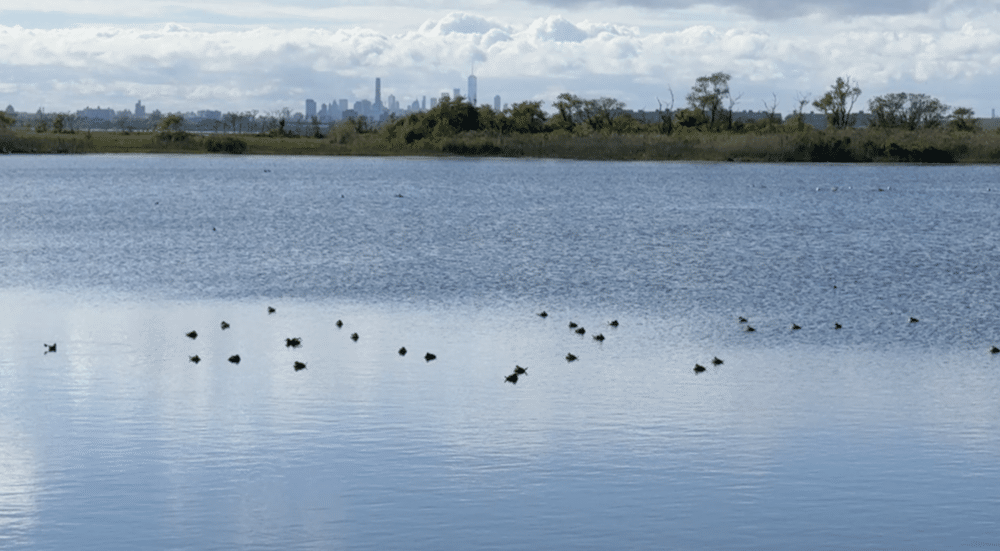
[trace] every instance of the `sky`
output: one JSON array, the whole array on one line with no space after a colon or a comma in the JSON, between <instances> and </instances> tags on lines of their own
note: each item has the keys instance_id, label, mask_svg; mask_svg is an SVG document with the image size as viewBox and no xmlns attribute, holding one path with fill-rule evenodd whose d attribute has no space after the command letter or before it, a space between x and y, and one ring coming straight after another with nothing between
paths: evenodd
<instances>
[{"instance_id":1,"label":"sky","mask_svg":"<svg viewBox=\"0 0 1000 551\"><path fill-rule=\"evenodd\" d=\"M574 0L382 0L372 4L358 1L255 0L239 5L228 0L37 0L25 3L3 0L0 4L0 109L9 104L19 111L74 112L87 106L130 110L140 98L148 111L181 112L211 109L223 111L273 113L285 107L303 112L306 97L318 101L374 99L375 78L380 76L383 101L391 94L404 105L459 88L464 96L469 72L477 75L479 103L541 101L548 112L558 93L569 92L584 98L613 97L636 110L683 106L696 78L721 71L729 74L736 110L766 110L776 103L778 112L791 113L801 99L818 100L840 76L852 78L863 91L856 108L867 109L868 99L894 92L927 93L953 107L972 107L978 116L989 117L1000 104L1000 0L804 0L664 0L605 0L597 3Z\"/></svg>"}]
</instances>

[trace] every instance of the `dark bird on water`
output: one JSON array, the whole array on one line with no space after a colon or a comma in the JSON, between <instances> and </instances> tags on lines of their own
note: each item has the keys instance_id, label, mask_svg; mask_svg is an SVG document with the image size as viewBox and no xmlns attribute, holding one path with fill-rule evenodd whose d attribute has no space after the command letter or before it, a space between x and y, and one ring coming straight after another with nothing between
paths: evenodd
<instances>
[{"instance_id":1,"label":"dark bird on water","mask_svg":"<svg viewBox=\"0 0 1000 551\"><path fill-rule=\"evenodd\" d=\"M230 326L231 325L224 321L222 321L220 325L221 329L224 330L228 329Z\"/></svg>"},{"instance_id":2,"label":"dark bird on water","mask_svg":"<svg viewBox=\"0 0 1000 551\"><path fill-rule=\"evenodd\" d=\"M748 322L747 318L743 317L744 316L739 316L738 318L738 322L741 323L746 323Z\"/></svg>"},{"instance_id":3,"label":"dark bird on water","mask_svg":"<svg viewBox=\"0 0 1000 551\"><path fill-rule=\"evenodd\" d=\"M424 359L428 362L433 360L436 359L436 355L432 353L428 352L427 354L426 352Z\"/></svg>"},{"instance_id":4,"label":"dark bird on water","mask_svg":"<svg viewBox=\"0 0 1000 551\"><path fill-rule=\"evenodd\" d=\"M577 323L571 321L570 323L569 321L569 328L573 329L579 326L577 325L579 324L575 324Z\"/></svg>"},{"instance_id":5,"label":"dark bird on water","mask_svg":"<svg viewBox=\"0 0 1000 551\"><path fill-rule=\"evenodd\" d=\"M756 330L751 326L747 325L744 329L745 332L753 332Z\"/></svg>"},{"instance_id":6,"label":"dark bird on water","mask_svg":"<svg viewBox=\"0 0 1000 551\"><path fill-rule=\"evenodd\" d=\"M597 341L603 341L606 339L605 338L602 333L601 335L600 333L593 336L593 339Z\"/></svg>"},{"instance_id":7,"label":"dark bird on water","mask_svg":"<svg viewBox=\"0 0 1000 551\"><path fill-rule=\"evenodd\" d=\"M802 328L798 325L794 323L793 323L791 327L792 330L798 330Z\"/></svg>"},{"instance_id":8,"label":"dark bird on water","mask_svg":"<svg viewBox=\"0 0 1000 551\"><path fill-rule=\"evenodd\" d=\"M190 332L186 334L186 336L192 339L196 339L198 335L197 332L193 330L193 331Z\"/></svg>"},{"instance_id":9,"label":"dark bird on water","mask_svg":"<svg viewBox=\"0 0 1000 551\"><path fill-rule=\"evenodd\" d=\"M989 351L991 352L989 353L995 354L1000 353L1000 348L995 347L997 346L992 346Z\"/></svg>"},{"instance_id":10,"label":"dark bird on water","mask_svg":"<svg viewBox=\"0 0 1000 551\"><path fill-rule=\"evenodd\" d=\"M354 334L353 332L350 338L354 341L356 342L359 338L359 337L358 333L355 332Z\"/></svg>"},{"instance_id":11,"label":"dark bird on water","mask_svg":"<svg viewBox=\"0 0 1000 551\"><path fill-rule=\"evenodd\" d=\"M834 325L834 329L841 329L842 327L843 326L839 323L835 323Z\"/></svg>"},{"instance_id":12,"label":"dark bird on water","mask_svg":"<svg viewBox=\"0 0 1000 551\"><path fill-rule=\"evenodd\" d=\"M714 357L712 361L713 364L716 365L720 365L724 363L723 360L719 359L718 357Z\"/></svg>"},{"instance_id":13,"label":"dark bird on water","mask_svg":"<svg viewBox=\"0 0 1000 551\"><path fill-rule=\"evenodd\" d=\"M299 371L306 368L306 364L302 362L298 361L295 361L293 365L295 371Z\"/></svg>"},{"instance_id":14,"label":"dark bird on water","mask_svg":"<svg viewBox=\"0 0 1000 551\"><path fill-rule=\"evenodd\" d=\"M505 382L508 382L516 385L516 384L518 380L518 375L517 373L513 373L505 378Z\"/></svg>"},{"instance_id":15,"label":"dark bird on water","mask_svg":"<svg viewBox=\"0 0 1000 551\"><path fill-rule=\"evenodd\" d=\"M546 311L543 311L537 314L540 317L544 318L548 316L548 315Z\"/></svg>"},{"instance_id":16,"label":"dark bird on water","mask_svg":"<svg viewBox=\"0 0 1000 551\"><path fill-rule=\"evenodd\" d=\"M341 320L337 320L336 324L335 325L339 328L343 326L343 322Z\"/></svg>"},{"instance_id":17,"label":"dark bird on water","mask_svg":"<svg viewBox=\"0 0 1000 551\"><path fill-rule=\"evenodd\" d=\"M53 353L57 351L57 347L56 343L54 343L50 345L48 344L43 344L43 345L46 349L45 354L50 353L48 352L53 352Z\"/></svg>"},{"instance_id":18,"label":"dark bird on water","mask_svg":"<svg viewBox=\"0 0 1000 551\"><path fill-rule=\"evenodd\" d=\"M581 327L580 327L575 330L575 332L578 334L582 335L586 333L585 328Z\"/></svg>"},{"instance_id":19,"label":"dark bird on water","mask_svg":"<svg viewBox=\"0 0 1000 551\"><path fill-rule=\"evenodd\" d=\"M700 373L706 371L706 369L705 367L700 365L701 364L696 364L694 368L694 370L696 373Z\"/></svg>"},{"instance_id":20,"label":"dark bird on water","mask_svg":"<svg viewBox=\"0 0 1000 551\"><path fill-rule=\"evenodd\" d=\"M578 357L571 353L568 353L565 358L567 362L570 362L574 361L578 359Z\"/></svg>"},{"instance_id":21,"label":"dark bird on water","mask_svg":"<svg viewBox=\"0 0 1000 551\"><path fill-rule=\"evenodd\" d=\"M198 363L201 361L200 357L197 355L193 355L195 356L190 356L190 361L197 364Z\"/></svg>"},{"instance_id":22,"label":"dark bird on water","mask_svg":"<svg viewBox=\"0 0 1000 551\"><path fill-rule=\"evenodd\" d=\"M286 338L286 347L296 348L300 346L301 346L301 339L299 338Z\"/></svg>"},{"instance_id":23,"label":"dark bird on water","mask_svg":"<svg viewBox=\"0 0 1000 551\"><path fill-rule=\"evenodd\" d=\"M516 375L526 374L527 368L522 367L518 365L515 365L514 372L515 376Z\"/></svg>"},{"instance_id":24,"label":"dark bird on water","mask_svg":"<svg viewBox=\"0 0 1000 551\"><path fill-rule=\"evenodd\" d=\"M619 326L619 322L616 320L612 320L609 324L610 326L617 327Z\"/></svg>"},{"instance_id":25,"label":"dark bird on water","mask_svg":"<svg viewBox=\"0 0 1000 551\"><path fill-rule=\"evenodd\" d=\"M398 351L398 354L402 356L405 356L407 352L406 348L405 347L401 347Z\"/></svg>"},{"instance_id":26,"label":"dark bird on water","mask_svg":"<svg viewBox=\"0 0 1000 551\"><path fill-rule=\"evenodd\" d=\"M267 310L268 312L268 314L272 314L276 312L275 308L268 306Z\"/></svg>"},{"instance_id":27,"label":"dark bird on water","mask_svg":"<svg viewBox=\"0 0 1000 551\"><path fill-rule=\"evenodd\" d=\"M231 356L228 359L228 361L235 364L239 364L240 362L240 357L238 354Z\"/></svg>"},{"instance_id":28,"label":"dark bird on water","mask_svg":"<svg viewBox=\"0 0 1000 551\"><path fill-rule=\"evenodd\" d=\"M916 318L912 317L909 318L909 323L916 323L920 321Z\"/></svg>"}]
</instances>

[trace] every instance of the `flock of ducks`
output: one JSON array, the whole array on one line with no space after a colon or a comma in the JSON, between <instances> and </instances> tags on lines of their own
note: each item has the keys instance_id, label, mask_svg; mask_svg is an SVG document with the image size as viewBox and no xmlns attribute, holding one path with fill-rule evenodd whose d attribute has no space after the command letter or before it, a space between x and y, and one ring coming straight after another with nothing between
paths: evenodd
<instances>
[{"instance_id":1,"label":"flock of ducks","mask_svg":"<svg viewBox=\"0 0 1000 551\"><path fill-rule=\"evenodd\" d=\"M505 377L504 382L516 385L520 377L527 375L527 367L515 365L513 372ZM296 349L302 346L301 337L289 337L285 339L285 348ZM746 317L738 316L737 320L744 332L755 332L756 330ZM582 336L586 334L586 329L571 320L568 325L569 329L575 333ZM44 344L44 354L57 353L57 343ZM297 360L293 362L292 367L296 372L307 368L306 363ZM705 372L708 368L696 362L693 370L696 375ZM579 359L574 353L568 352L564 358L569 364ZM234 354L227 359L230 363L239 364L241 360L240 354ZM428 351L424 357L426 363L435 360L438 356ZM601 333L597 333L591 338L599 343L605 341L605 336ZM199 335L195 329L184 335L195 341ZM196 354L188 357L190 362L197 364L201 361L200 356ZM721 365L725 362L716 356L709 362L714 365ZM221 320L220 328L224 331L230 328L230 323ZM1000 349L996 346L991 346L988 353L995 354L1000 353ZM790 330L795 331L803 329L800 325L792 322ZM618 320L613 320L607 323L611 328L617 328L619 324ZM408 352L405 346L398 349L399 356L405 356ZM350 335L351 340L357 342L360 338L359 333L355 332ZM914 317L909 317L908 324L918 323L920 320ZM274 307L268 306L266 311L270 315L277 311ZM844 327L839 323L833 323L833 330L839 330ZM550 315L545 311L541 311L537 316L546 318ZM344 324L342 320L338 320L335 324L338 328L342 328Z\"/></svg>"}]
</instances>

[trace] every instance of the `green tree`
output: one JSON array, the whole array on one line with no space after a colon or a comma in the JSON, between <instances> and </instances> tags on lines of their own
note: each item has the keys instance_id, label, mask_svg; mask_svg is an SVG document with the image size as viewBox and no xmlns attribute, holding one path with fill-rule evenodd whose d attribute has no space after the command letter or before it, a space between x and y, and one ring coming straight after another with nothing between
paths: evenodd
<instances>
[{"instance_id":1,"label":"green tree","mask_svg":"<svg viewBox=\"0 0 1000 551\"><path fill-rule=\"evenodd\" d=\"M539 133L544 131L547 116L541 108L542 102L538 101L526 101L509 106L503 113L506 119L507 127L507 131L515 133Z\"/></svg>"},{"instance_id":2,"label":"green tree","mask_svg":"<svg viewBox=\"0 0 1000 551\"><path fill-rule=\"evenodd\" d=\"M875 128L901 128L909 130L915 130L919 128L928 128L940 126L946 118L948 107L935 98L924 94L892 93L874 98L868 102L872 118L869 125Z\"/></svg>"},{"instance_id":3,"label":"green tree","mask_svg":"<svg viewBox=\"0 0 1000 551\"><path fill-rule=\"evenodd\" d=\"M974 112L971 108L959 107L954 110L951 115L951 120L949 126L952 130L972 132L978 130L978 123L974 116Z\"/></svg>"},{"instance_id":4,"label":"green tree","mask_svg":"<svg viewBox=\"0 0 1000 551\"><path fill-rule=\"evenodd\" d=\"M731 110L727 110L724 105L727 100L732 101L729 85L730 75L722 72L717 72L709 76L703 76L696 79L696 83L686 98L692 108L701 110L706 116L709 129L717 129L723 121L731 121Z\"/></svg>"},{"instance_id":5,"label":"green tree","mask_svg":"<svg viewBox=\"0 0 1000 551\"><path fill-rule=\"evenodd\" d=\"M853 106L862 92L856 82L852 82L850 77L838 77L835 84L831 86L831 90L818 100L814 101L813 105L825 114L830 127L842 129L854 126L856 122L856 115L852 115Z\"/></svg>"},{"instance_id":6,"label":"green tree","mask_svg":"<svg viewBox=\"0 0 1000 551\"><path fill-rule=\"evenodd\" d=\"M16 124L16 117L10 116L6 112L0 111L0 129L4 130L8 129Z\"/></svg>"},{"instance_id":7,"label":"green tree","mask_svg":"<svg viewBox=\"0 0 1000 551\"><path fill-rule=\"evenodd\" d=\"M184 120L182 116L178 114L169 114L159 120L156 129L162 132L175 132L180 131L184 123Z\"/></svg>"},{"instance_id":8,"label":"green tree","mask_svg":"<svg viewBox=\"0 0 1000 551\"><path fill-rule=\"evenodd\" d=\"M557 98L553 105L558 111L551 121L552 126L557 129L564 129L572 132L575 128L582 118L581 112L583 107L584 100L575 95L568 93L561 93Z\"/></svg>"},{"instance_id":9,"label":"green tree","mask_svg":"<svg viewBox=\"0 0 1000 551\"><path fill-rule=\"evenodd\" d=\"M36 118L35 131L38 133L42 133L47 132L49 127L48 118L45 114L41 108L39 108L36 114Z\"/></svg>"}]
</instances>

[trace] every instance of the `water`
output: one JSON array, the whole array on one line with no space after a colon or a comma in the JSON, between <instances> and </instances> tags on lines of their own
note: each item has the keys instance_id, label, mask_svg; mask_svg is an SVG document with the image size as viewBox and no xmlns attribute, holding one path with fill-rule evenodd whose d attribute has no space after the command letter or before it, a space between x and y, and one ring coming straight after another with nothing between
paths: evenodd
<instances>
[{"instance_id":1,"label":"water","mask_svg":"<svg viewBox=\"0 0 1000 551\"><path fill-rule=\"evenodd\" d=\"M1000 360L987 350L1000 342L1000 169L989 167L771 165L423 159L353 159L136 156L10 156L0 176L0 549L330 549L436 548L929 549L1000 545ZM503 382L516 364L529 367L516 386ZM566 327L571 320L588 329L582 337ZM292 335L303 339L299 350L283 346ZM741 314L757 331L741 332Z\"/></svg>"}]
</instances>

